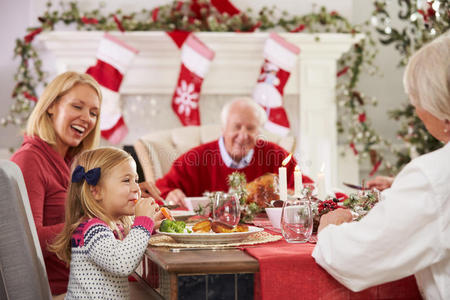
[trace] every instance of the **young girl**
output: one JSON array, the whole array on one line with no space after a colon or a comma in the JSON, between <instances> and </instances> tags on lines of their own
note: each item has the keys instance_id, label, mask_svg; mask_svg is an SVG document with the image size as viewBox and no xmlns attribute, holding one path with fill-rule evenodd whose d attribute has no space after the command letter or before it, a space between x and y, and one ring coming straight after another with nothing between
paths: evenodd
<instances>
[{"instance_id":1,"label":"young girl","mask_svg":"<svg viewBox=\"0 0 450 300\"><path fill-rule=\"evenodd\" d=\"M60 259L70 265L70 275L66 299L80 298L87 299L103 299L107 298L122 299L128 299L128 277L134 270L142 258L154 227L160 225L163 216L153 198L141 198L141 193L137 181L136 164L132 157L124 151L113 148L100 148L82 153L73 164L74 168L69 189L66 206L66 213L64 229L50 248L55 252ZM131 222L131 215L135 215L134 223Z\"/></svg>"}]
</instances>

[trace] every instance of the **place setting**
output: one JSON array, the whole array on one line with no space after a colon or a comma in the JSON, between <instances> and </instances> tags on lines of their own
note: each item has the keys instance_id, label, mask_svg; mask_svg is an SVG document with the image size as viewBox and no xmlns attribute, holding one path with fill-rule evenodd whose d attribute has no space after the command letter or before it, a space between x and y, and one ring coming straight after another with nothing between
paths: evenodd
<instances>
[{"instance_id":1,"label":"place setting","mask_svg":"<svg viewBox=\"0 0 450 300\"><path fill-rule=\"evenodd\" d=\"M157 231L158 235L151 238L149 244L152 246L159 246L183 248L200 248L209 249L213 244L215 249L229 247L237 247L245 245L252 245L270 242L280 240L279 236L272 235L266 232L262 228L238 222L241 220L241 210L240 199L237 193L229 193L217 192L207 197L199 197L193 201L189 198L185 203L192 203L188 206L194 210L189 212L197 212L212 216L209 218L205 218L195 222L176 221L176 212L173 220L168 219L163 221L160 228Z\"/></svg>"},{"instance_id":2,"label":"place setting","mask_svg":"<svg viewBox=\"0 0 450 300\"><path fill-rule=\"evenodd\" d=\"M184 204L189 210L183 212L188 215L195 214L195 218L179 219L177 210L172 211L173 220L164 220L156 235L150 239L149 245L154 246L175 248L210 249L213 244L213 249L231 247L236 247L274 242L283 239L289 243L315 243L317 238L313 234L313 212L311 203L313 196L314 185L308 183L303 186L301 170L297 167L294 172L295 189L292 194L288 194L286 178L286 166L292 157L290 154L282 163L278 174L269 173L259 177L247 184L245 175L235 171L228 177L229 193L219 192L208 193L201 197L188 197L184 199Z\"/></svg>"}]
</instances>

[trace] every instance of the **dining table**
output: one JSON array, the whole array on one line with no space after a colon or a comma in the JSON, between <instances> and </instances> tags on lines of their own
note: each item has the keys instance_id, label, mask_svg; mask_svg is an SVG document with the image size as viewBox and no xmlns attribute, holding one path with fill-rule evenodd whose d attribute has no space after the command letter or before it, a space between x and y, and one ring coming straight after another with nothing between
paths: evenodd
<instances>
[{"instance_id":1,"label":"dining table","mask_svg":"<svg viewBox=\"0 0 450 300\"><path fill-rule=\"evenodd\" d=\"M136 271L140 279L154 291L155 298L168 299L321 299L339 300L344 299L422 299L415 280L414 276L411 276L369 288L359 292L353 292L342 285L317 264L311 255L315 246L315 242L299 243L287 243L283 238L275 242L253 245L242 245L223 249L203 248L177 248L148 246L142 263ZM259 222L260 226L266 227L264 231L274 235L282 235L272 227L266 225L268 220Z\"/></svg>"}]
</instances>

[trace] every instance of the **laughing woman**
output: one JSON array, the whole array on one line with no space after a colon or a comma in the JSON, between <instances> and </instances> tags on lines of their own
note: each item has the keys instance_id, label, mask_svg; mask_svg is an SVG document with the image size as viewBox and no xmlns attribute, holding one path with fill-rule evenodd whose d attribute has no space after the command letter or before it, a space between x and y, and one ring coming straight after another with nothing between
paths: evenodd
<instances>
[{"instance_id":1,"label":"laughing woman","mask_svg":"<svg viewBox=\"0 0 450 300\"><path fill-rule=\"evenodd\" d=\"M59 295L66 292L68 282L69 270L62 261L57 258L55 254L48 251L47 247L63 228L66 195L68 188L70 176L70 164L75 156L85 150L91 150L98 146L100 135L99 119L102 98L99 85L90 75L73 72L66 72L56 77L45 89L29 118L22 146L10 159L20 167L23 174L38 235L46 266L50 287L53 295ZM140 184L143 197L151 196L160 200L159 192L153 184L146 182Z\"/></svg>"},{"instance_id":2,"label":"laughing woman","mask_svg":"<svg viewBox=\"0 0 450 300\"><path fill-rule=\"evenodd\" d=\"M102 97L99 85L90 75L71 72L66 72L55 78L46 88L29 118L22 146L10 159L20 167L23 174L41 247L43 253L51 290L53 295L66 293L69 271L61 260L47 250L47 246L63 228L65 199L70 177L70 165L73 157L84 150L91 149L97 146L100 139L99 116Z\"/></svg>"}]
</instances>

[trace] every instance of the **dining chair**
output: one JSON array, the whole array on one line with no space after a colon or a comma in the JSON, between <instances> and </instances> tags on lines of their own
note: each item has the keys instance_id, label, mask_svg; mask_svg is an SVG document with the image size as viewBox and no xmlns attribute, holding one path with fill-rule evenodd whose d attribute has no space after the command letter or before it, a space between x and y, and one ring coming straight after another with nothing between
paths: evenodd
<instances>
[{"instance_id":1,"label":"dining chair","mask_svg":"<svg viewBox=\"0 0 450 300\"><path fill-rule=\"evenodd\" d=\"M0 160L0 276L1 280L0 287L0 299L52 299L43 258L30 206L26 188L21 171L17 165L10 161L4 160Z\"/></svg>"}]
</instances>

